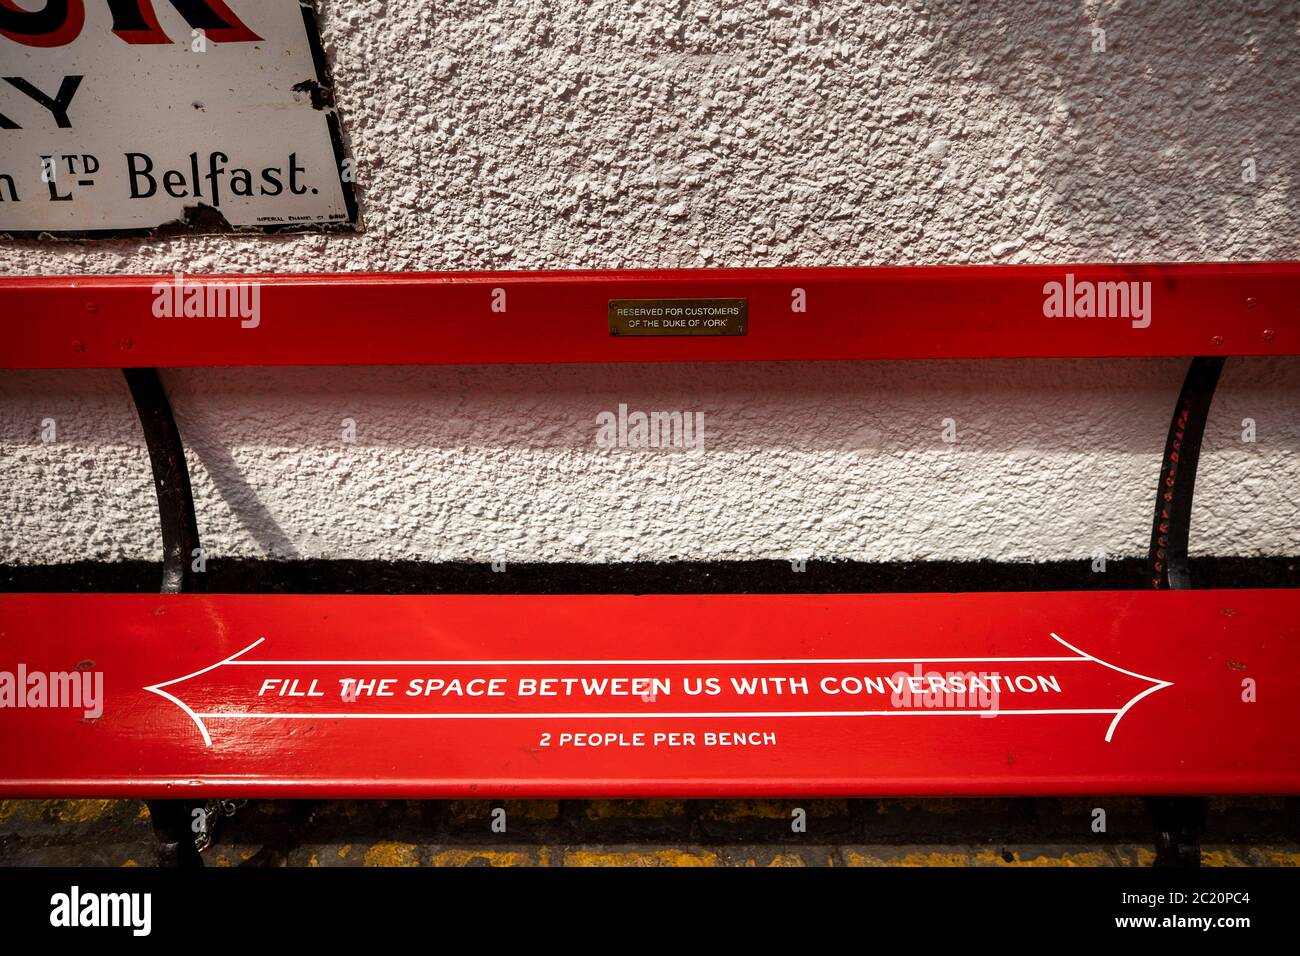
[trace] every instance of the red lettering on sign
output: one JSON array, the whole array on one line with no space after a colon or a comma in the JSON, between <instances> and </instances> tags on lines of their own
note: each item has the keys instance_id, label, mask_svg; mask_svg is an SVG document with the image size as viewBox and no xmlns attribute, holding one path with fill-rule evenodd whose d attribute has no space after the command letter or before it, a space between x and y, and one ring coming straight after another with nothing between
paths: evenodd
<instances>
[{"instance_id":1,"label":"red lettering on sign","mask_svg":"<svg viewBox=\"0 0 1300 956\"><path fill-rule=\"evenodd\" d=\"M25 10L17 6L15 0L0 0L0 35L28 46L49 48L67 45L81 34L85 21L84 0L48 0L44 8L38 11ZM218 43L254 42L262 40L221 0L168 0L193 30L202 30L206 39ZM166 44L174 42L161 26L152 0L107 0L112 18L112 32L126 42L139 45Z\"/></svg>"},{"instance_id":2,"label":"red lettering on sign","mask_svg":"<svg viewBox=\"0 0 1300 956\"><path fill-rule=\"evenodd\" d=\"M169 0L192 29L202 30L206 39L216 42L255 42L263 39L250 30L228 7L224 0ZM152 0L109 0L114 16L113 33L131 44L164 44L172 42L159 23Z\"/></svg>"},{"instance_id":3,"label":"red lettering on sign","mask_svg":"<svg viewBox=\"0 0 1300 956\"><path fill-rule=\"evenodd\" d=\"M85 14L83 0L48 0L44 8L38 11L31 11L19 8L13 0L0 0L0 35L25 45L36 47L55 47L65 45L75 39L80 33L84 24Z\"/></svg>"}]
</instances>

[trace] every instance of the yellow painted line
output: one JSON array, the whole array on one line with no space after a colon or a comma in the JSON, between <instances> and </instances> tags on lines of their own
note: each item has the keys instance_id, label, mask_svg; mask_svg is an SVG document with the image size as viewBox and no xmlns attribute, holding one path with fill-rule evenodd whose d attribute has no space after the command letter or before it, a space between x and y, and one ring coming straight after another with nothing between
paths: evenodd
<instances>
[{"instance_id":1,"label":"yellow painted line","mask_svg":"<svg viewBox=\"0 0 1300 956\"><path fill-rule=\"evenodd\" d=\"M493 810L500 808L505 810L507 827L511 820L550 821L558 819L560 812L559 800L480 800L476 801L464 800L448 801L448 813L453 822L460 825L479 825L486 826L491 819Z\"/></svg>"},{"instance_id":2,"label":"yellow painted line","mask_svg":"<svg viewBox=\"0 0 1300 956\"><path fill-rule=\"evenodd\" d=\"M953 853L910 853L899 857L889 858L871 854L862 854L855 851L851 851L845 854L846 864L851 867L882 867L886 866L927 867L957 867L973 865L969 854Z\"/></svg>"},{"instance_id":3,"label":"yellow painted line","mask_svg":"<svg viewBox=\"0 0 1300 956\"><path fill-rule=\"evenodd\" d=\"M414 867L419 865L419 847L414 844L391 841L385 841L372 845L366 849L363 862L366 867Z\"/></svg>"},{"instance_id":4,"label":"yellow painted line","mask_svg":"<svg viewBox=\"0 0 1300 956\"><path fill-rule=\"evenodd\" d=\"M1123 859L1106 851L1064 851L1058 854L1025 857L1015 850L1010 851L1012 858L1009 862L1000 851L988 848L956 849L944 851L915 849L892 852L890 848L881 848L868 852L856 849L846 849L843 853L845 863L852 867L1086 867L1113 866L1122 864Z\"/></svg>"},{"instance_id":5,"label":"yellow painted line","mask_svg":"<svg viewBox=\"0 0 1300 956\"><path fill-rule=\"evenodd\" d=\"M564 853L564 866L585 867L611 866L616 867L715 867L721 865L717 854L710 851L689 851L670 848L665 848L652 851L614 851L572 850Z\"/></svg>"},{"instance_id":6,"label":"yellow painted line","mask_svg":"<svg viewBox=\"0 0 1300 956\"><path fill-rule=\"evenodd\" d=\"M127 802L115 800L9 800L0 802L0 823L12 821L18 822L41 823L49 822L77 824L94 822L107 816Z\"/></svg>"},{"instance_id":7,"label":"yellow painted line","mask_svg":"<svg viewBox=\"0 0 1300 956\"><path fill-rule=\"evenodd\" d=\"M1287 851L1277 850L1270 848L1258 848L1256 851L1269 866L1294 867L1300 866L1300 853Z\"/></svg>"},{"instance_id":8,"label":"yellow painted line","mask_svg":"<svg viewBox=\"0 0 1300 956\"><path fill-rule=\"evenodd\" d=\"M997 854L997 865L1008 867L1101 867L1114 866L1119 862L1118 858L1104 851L1081 851L1079 852L1066 852L1053 856L1041 855L1031 858L1022 858L1019 853L1012 852L1013 860L1009 862Z\"/></svg>"},{"instance_id":9,"label":"yellow painted line","mask_svg":"<svg viewBox=\"0 0 1300 956\"><path fill-rule=\"evenodd\" d=\"M432 865L439 867L463 867L482 860L492 867L519 867L536 865L538 861L532 854L520 851L503 851L483 849L449 849L433 854Z\"/></svg>"},{"instance_id":10,"label":"yellow painted line","mask_svg":"<svg viewBox=\"0 0 1300 956\"><path fill-rule=\"evenodd\" d=\"M66 801L40 801L44 809L56 822L79 824L97 821L111 814L114 809L121 805L121 801L109 800L68 800Z\"/></svg>"}]
</instances>

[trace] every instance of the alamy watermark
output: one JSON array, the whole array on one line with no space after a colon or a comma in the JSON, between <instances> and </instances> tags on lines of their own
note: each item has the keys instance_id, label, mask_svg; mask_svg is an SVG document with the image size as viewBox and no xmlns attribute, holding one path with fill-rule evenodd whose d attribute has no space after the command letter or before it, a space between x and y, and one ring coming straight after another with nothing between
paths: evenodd
<instances>
[{"instance_id":1,"label":"alamy watermark","mask_svg":"<svg viewBox=\"0 0 1300 956\"><path fill-rule=\"evenodd\" d=\"M704 412L674 411L628 411L628 405L620 403L617 412L603 411L596 416L596 445L601 448L636 448L679 449L690 455L698 455L704 451Z\"/></svg>"},{"instance_id":2,"label":"alamy watermark","mask_svg":"<svg viewBox=\"0 0 1300 956\"><path fill-rule=\"evenodd\" d=\"M1145 329L1151 325L1151 281L1118 281L1096 282L1075 279L1074 273L1067 273L1063 282L1050 281L1043 286L1044 301L1042 309L1045 318L1115 318L1130 319L1133 328Z\"/></svg>"},{"instance_id":3,"label":"alamy watermark","mask_svg":"<svg viewBox=\"0 0 1300 956\"><path fill-rule=\"evenodd\" d=\"M51 911L49 919L50 925L57 928L113 928L130 928L135 937L149 936L151 932L152 894L147 892L122 893L94 892L83 892L78 885L72 885L67 893L54 893L50 899Z\"/></svg>"},{"instance_id":4,"label":"alamy watermark","mask_svg":"<svg viewBox=\"0 0 1300 956\"><path fill-rule=\"evenodd\" d=\"M924 671L918 662L911 673L900 671L884 682L891 690L891 705L904 709L917 708L972 711L979 711L981 716L997 716L1004 681L1011 679L995 672L952 672Z\"/></svg>"},{"instance_id":5,"label":"alamy watermark","mask_svg":"<svg viewBox=\"0 0 1300 956\"><path fill-rule=\"evenodd\" d=\"M161 282L150 287L154 296L153 315L158 318L239 318L241 328L252 329L259 327L261 321L260 304L261 283L250 281L189 281L182 272L176 271L172 282Z\"/></svg>"},{"instance_id":6,"label":"alamy watermark","mask_svg":"<svg viewBox=\"0 0 1300 956\"><path fill-rule=\"evenodd\" d=\"M0 709L48 708L82 710L85 719L96 719L102 716L104 701L102 672L89 669L57 672L29 671L26 664L18 663L16 671L0 670Z\"/></svg>"}]
</instances>

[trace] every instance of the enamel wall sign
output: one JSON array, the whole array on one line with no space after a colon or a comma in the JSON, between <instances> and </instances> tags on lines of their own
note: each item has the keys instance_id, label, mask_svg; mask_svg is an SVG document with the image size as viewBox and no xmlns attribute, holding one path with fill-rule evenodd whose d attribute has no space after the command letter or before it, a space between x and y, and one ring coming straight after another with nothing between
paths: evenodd
<instances>
[{"instance_id":1,"label":"enamel wall sign","mask_svg":"<svg viewBox=\"0 0 1300 956\"><path fill-rule=\"evenodd\" d=\"M85 238L249 231L348 231L357 226L351 161L346 157L311 3L291 0L0 0L0 238Z\"/></svg>"}]
</instances>

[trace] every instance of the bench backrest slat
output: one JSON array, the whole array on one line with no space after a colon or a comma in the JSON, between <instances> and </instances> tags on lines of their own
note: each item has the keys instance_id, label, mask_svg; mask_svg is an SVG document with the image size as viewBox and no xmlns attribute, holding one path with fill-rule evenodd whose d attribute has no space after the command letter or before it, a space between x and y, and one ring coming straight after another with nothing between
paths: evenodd
<instances>
[{"instance_id":1,"label":"bench backrest slat","mask_svg":"<svg viewBox=\"0 0 1300 956\"><path fill-rule=\"evenodd\" d=\"M487 364L652 361L829 360L1300 354L1300 262L1271 263L680 270L525 273L283 275L47 278L0 278L0 368L80 368L404 364ZM748 311L746 335L619 336L611 334L607 310L612 299L744 298ZM246 282L244 303L257 306L256 318L160 316L200 285Z\"/></svg>"}]
</instances>

